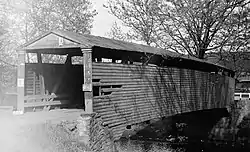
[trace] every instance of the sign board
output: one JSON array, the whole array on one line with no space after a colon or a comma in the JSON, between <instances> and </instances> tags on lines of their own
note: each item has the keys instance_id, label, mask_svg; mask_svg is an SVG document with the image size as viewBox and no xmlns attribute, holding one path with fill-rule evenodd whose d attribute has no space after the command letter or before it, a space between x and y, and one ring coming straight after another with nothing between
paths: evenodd
<instances>
[{"instance_id":1,"label":"sign board","mask_svg":"<svg viewBox=\"0 0 250 152\"><path fill-rule=\"evenodd\" d=\"M82 90L84 91L88 91L91 92L92 90L92 85L90 84L83 84Z\"/></svg>"},{"instance_id":2,"label":"sign board","mask_svg":"<svg viewBox=\"0 0 250 152\"><path fill-rule=\"evenodd\" d=\"M59 37L59 46L62 46L64 42L64 39L61 37Z\"/></svg>"},{"instance_id":3,"label":"sign board","mask_svg":"<svg viewBox=\"0 0 250 152\"><path fill-rule=\"evenodd\" d=\"M18 78L17 86L20 87L24 87L24 79L22 78Z\"/></svg>"}]
</instances>

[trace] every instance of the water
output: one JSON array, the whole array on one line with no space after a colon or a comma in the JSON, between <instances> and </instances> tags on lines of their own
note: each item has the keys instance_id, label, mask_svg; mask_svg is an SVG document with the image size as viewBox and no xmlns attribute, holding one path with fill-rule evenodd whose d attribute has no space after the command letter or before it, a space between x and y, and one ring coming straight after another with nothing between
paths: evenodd
<instances>
[{"instance_id":1,"label":"water","mask_svg":"<svg viewBox=\"0 0 250 152\"><path fill-rule=\"evenodd\" d=\"M245 139L239 138L238 134L234 135L237 137L233 138L230 128L228 131L227 128L228 128L224 123L227 117L227 113L226 109L212 109L214 110L206 111L194 112L173 117L164 119L151 124L139 131L128 139L121 139L116 142L118 151L121 152L225 152L250 152L250 132L249 127L250 121L247 122L242 131L243 137L247 137ZM215 131L217 127L221 127L224 126L217 131ZM185 126L179 127L180 124L186 124Z\"/></svg>"},{"instance_id":2,"label":"water","mask_svg":"<svg viewBox=\"0 0 250 152\"><path fill-rule=\"evenodd\" d=\"M117 148L119 152L183 152L184 149L180 147L179 148L177 147L174 149L170 144L161 142L144 141L132 140L119 140L117 143Z\"/></svg>"},{"instance_id":3,"label":"water","mask_svg":"<svg viewBox=\"0 0 250 152\"><path fill-rule=\"evenodd\" d=\"M228 143L212 142L208 143L204 142L191 142L183 144L178 143L172 144L164 142L148 141L130 140L122 139L117 142L117 148L119 152L225 152L223 151L230 152L249 152L250 150L250 145L248 144L240 143L242 144Z\"/></svg>"}]
</instances>

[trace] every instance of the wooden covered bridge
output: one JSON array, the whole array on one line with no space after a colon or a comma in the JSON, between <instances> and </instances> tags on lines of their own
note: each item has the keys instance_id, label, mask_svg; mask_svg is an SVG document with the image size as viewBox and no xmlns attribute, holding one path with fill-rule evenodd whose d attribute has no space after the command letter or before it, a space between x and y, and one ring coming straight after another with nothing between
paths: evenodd
<instances>
[{"instance_id":1,"label":"wooden covered bridge","mask_svg":"<svg viewBox=\"0 0 250 152\"><path fill-rule=\"evenodd\" d=\"M206 109L223 108L233 101L234 83L234 73L225 67L187 56L164 50L143 45L125 42L101 37L88 35L80 35L72 32L60 31L51 31L22 46L19 51L18 82L18 96L17 109L24 112L27 108L60 106L67 107L78 107L83 108L88 112L95 112L100 114L105 125L109 127L115 134L115 139L119 138L127 125L132 125L156 118L168 116L181 113Z\"/></svg>"}]
</instances>

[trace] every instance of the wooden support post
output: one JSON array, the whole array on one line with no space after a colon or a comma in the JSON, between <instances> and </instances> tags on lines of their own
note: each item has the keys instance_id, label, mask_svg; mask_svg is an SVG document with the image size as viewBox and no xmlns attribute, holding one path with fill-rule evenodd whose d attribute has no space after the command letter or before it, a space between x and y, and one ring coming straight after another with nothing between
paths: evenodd
<instances>
[{"instance_id":1,"label":"wooden support post","mask_svg":"<svg viewBox=\"0 0 250 152\"><path fill-rule=\"evenodd\" d=\"M24 89L25 73L25 50L19 50L18 53L18 67L17 84L17 91L18 95L17 102L17 111L20 111L22 114L24 111Z\"/></svg>"},{"instance_id":2,"label":"wooden support post","mask_svg":"<svg viewBox=\"0 0 250 152\"><path fill-rule=\"evenodd\" d=\"M41 63L42 65L42 58L41 53L37 53L37 60L40 66Z\"/></svg>"},{"instance_id":3,"label":"wooden support post","mask_svg":"<svg viewBox=\"0 0 250 152\"><path fill-rule=\"evenodd\" d=\"M37 58L39 67L38 70L39 68L39 74L38 72L39 76L38 80L39 79L40 90L40 94L44 95L46 91L45 92L44 77L42 63L42 57L41 53L38 52L37 54ZM35 83L36 85L36 82Z\"/></svg>"},{"instance_id":4,"label":"wooden support post","mask_svg":"<svg viewBox=\"0 0 250 152\"><path fill-rule=\"evenodd\" d=\"M86 49L82 48L83 58L83 72L84 80L83 89L84 93L85 111L88 112L93 112L93 99L92 82L92 49Z\"/></svg>"}]
</instances>

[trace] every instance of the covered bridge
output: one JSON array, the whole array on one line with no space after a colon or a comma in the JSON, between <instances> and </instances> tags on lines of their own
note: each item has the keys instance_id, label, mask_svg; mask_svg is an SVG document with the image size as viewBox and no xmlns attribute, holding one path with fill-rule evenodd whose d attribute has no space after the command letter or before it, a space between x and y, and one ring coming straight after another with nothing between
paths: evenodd
<instances>
[{"instance_id":1,"label":"covered bridge","mask_svg":"<svg viewBox=\"0 0 250 152\"><path fill-rule=\"evenodd\" d=\"M76 33L63 31L51 31L22 46L19 51L18 82L18 98L17 109L23 111L30 108L39 107L49 107L57 106L82 108L89 112L96 112L100 114L105 125L109 127L114 133L116 140L120 137L126 126L136 124L156 118L168 116L181 113L200 110L204 109L223 108L233 101L234 83L234 72L222 66L187 56L164 50L143 45L125 42L101 37L88 35L81 35Z\"/></svg>"}]
</instances>

